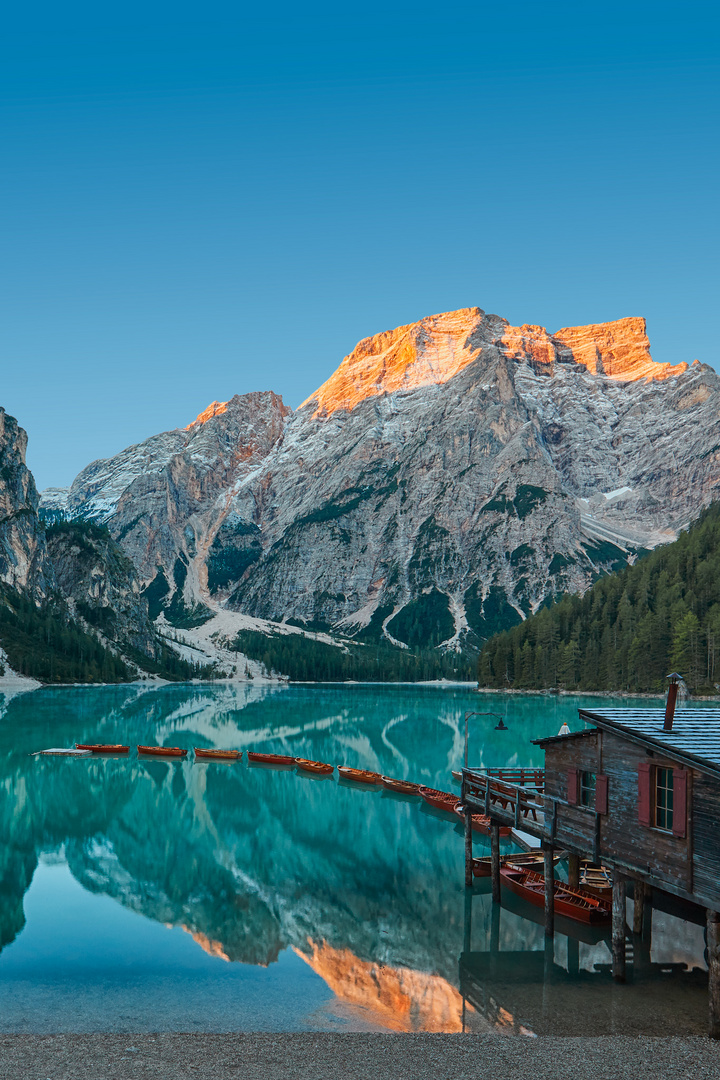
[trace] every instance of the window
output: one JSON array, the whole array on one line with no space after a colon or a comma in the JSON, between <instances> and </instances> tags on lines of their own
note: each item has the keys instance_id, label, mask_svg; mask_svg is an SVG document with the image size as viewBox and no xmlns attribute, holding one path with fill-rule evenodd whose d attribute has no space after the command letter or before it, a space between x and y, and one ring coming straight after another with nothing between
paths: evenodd
<instances>
[{"instance_id":1,"label":"window","mask_svg":"<svg viewBox=\"0 0 720 1080\"><path fill-rule=\"evenodd\" d=\"M667 831L673 831L673 769L658 767L655 771L655 827Z\"/></svg>"},{"instance_id":2,"label":"window","mask_svg":"<svg viewBox=\"0 0 720 1080\"><path fill-rule=\"evenodd\" d=\"M587 807L594 808L595 806L596 774L591 772L583 771L580 775L580 805Z\"/></svg>"}]
</instances>

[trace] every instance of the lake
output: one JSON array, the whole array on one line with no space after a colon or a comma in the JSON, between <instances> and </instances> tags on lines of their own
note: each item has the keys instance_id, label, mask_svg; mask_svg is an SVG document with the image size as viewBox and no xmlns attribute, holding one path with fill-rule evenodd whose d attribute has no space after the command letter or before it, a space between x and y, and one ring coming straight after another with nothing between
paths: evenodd
<instances>
[{"instance_id":1,"label":"lake","mask_svg":"<svg viewBox=\"0 0 720 1080\"><path fill-rule=\"evenodd\" d=\"M7 1032L116 1031L501 1031L513 1034L630 1032L705 1034L707 1001L702 928L655 911L652 955L636 959L634 984L613 985L607 937L558 934L548 949L537 915L503 895L503 908L493 908L486 885L463 888L463 825L413 799L328 778L248 764L137 759L136 743L265 750L356 766L454 791L451 771L462 766L465 711L497 711L509 729L497 732L492 716L470 719L470 765L543 765L533 739L557 733L563 721L578 729L577 707L597 698L479 694L466 687L338 685L334 686L135 686L47 688L0 701L0 1030ZM32 752L77 742L131 743L127 759L35 757ZM476 854L489 854L489 840L475 838Z\"/></svg>"}]
</instances>

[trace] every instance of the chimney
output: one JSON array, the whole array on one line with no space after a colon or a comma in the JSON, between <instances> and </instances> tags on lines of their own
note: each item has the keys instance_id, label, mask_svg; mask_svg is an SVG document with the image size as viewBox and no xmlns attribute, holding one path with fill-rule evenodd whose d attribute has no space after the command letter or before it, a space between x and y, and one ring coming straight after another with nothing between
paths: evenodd
<instances>
[{"instance_id":1,"label":"chimney","mask_svg":"<svg viewBox=\"0 0 720 1080\"><path fill-rule=\"evenodd\" d=\"M678 683L682 680L682 676L677 673L672 673L666 677L670 683L668 690L664 723L663 732L672 732L678 689Z\"/></svg>"}]
</instances>

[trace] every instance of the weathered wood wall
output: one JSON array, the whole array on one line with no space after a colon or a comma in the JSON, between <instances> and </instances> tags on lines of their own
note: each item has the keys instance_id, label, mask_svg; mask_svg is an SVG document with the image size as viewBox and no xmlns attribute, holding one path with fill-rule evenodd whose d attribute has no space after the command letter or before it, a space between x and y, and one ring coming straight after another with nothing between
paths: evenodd
<instances>
[{"instance_id":1,"label":"weathered wood wall","mask_svg":"<svg viewBox=\"0 0 720 1080\"><path fill-rule=\"evenodd\" d=\"M611 732L600 731L545 746L545 794L563 800L558 807L555 843L591 856L597 839L596 857L614 861L652 880L661 888L665 885L707 907L720 908L720 780L688 769L686 836L682 837L640 823L638 812L638 766L644 763L674 769L681 768L676 761L621 738ZM584 770L608 777L607 813L597 816L593 809L564 805L568 796L568 774L571 769ZM546 814L551 813L551 798L546 798Z\"/></svg>"}]
</instances>

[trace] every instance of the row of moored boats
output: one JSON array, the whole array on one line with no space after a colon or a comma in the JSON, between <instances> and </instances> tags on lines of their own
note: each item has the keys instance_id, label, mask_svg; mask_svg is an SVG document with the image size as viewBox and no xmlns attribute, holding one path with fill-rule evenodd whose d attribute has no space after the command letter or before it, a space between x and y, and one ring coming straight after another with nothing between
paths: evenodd
<instances>
[{"instance_id":1,"label":"row of moored boats","mask_svg":"<svg viewBox=\"0 0 720 1080\"><path fill-rule=\"evenodd\" d=\"M554 906L558 914L592 925L605 925L611 921L611 879L605 868L582 864L580 888L574 889L558 879L554 884ZM397 794L421 797L429 806L464 820L466 810L455 794L371 771L341 765L336 768L341 779L366 786L380 786ZM542 851L502 856L500 868L501 882L511 891L536 907L543 907L545 902L544 857ZM294 767L305 773L326 776L334 773L336 767L329 763L293 756L247 751L248 763L284 768ZM235 762L242 760L243 751L193 747L195 760ZM189 754L187 748L137 745L138 755L166 758L185 758ZM75 744L76 751L96 754L127 755L131 747L119 744ZM491 873L491 857L473 859L473 872L476 877L489 877ZM490 817L480 814L472 814L472 830L488 835L491 827ZM507 837L512 830L508 827L500 827L500 835Z\"/></svg>"}]
</instances>

